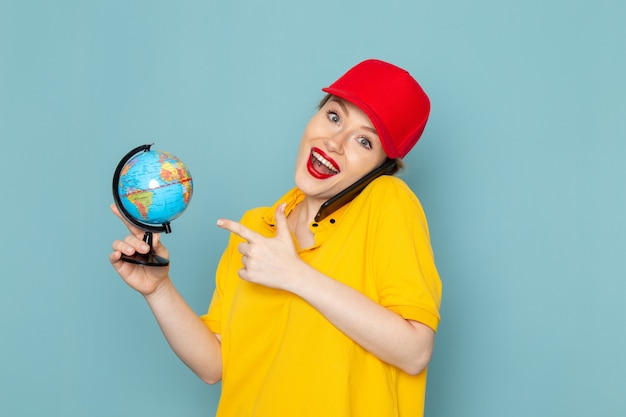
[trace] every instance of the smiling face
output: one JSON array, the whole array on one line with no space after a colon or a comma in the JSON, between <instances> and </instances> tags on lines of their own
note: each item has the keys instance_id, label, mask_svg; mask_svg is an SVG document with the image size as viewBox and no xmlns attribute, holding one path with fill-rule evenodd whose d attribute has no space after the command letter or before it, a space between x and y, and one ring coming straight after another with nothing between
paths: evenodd
<instances>
[{"instance_id":1,"label":"smiling face","mask_svg":"<svg viewBox=\"0 0 626 417\"><path fill-rule=\"evenodd\" d=\"M386 159L386 155L371 121L362 110L350 102L332 96L310 120L305 129L301 140L296 161L295 180L297 186L308 198L319 199L320 204L349 186L381 164Z\"/></svg>"}]
</instances>

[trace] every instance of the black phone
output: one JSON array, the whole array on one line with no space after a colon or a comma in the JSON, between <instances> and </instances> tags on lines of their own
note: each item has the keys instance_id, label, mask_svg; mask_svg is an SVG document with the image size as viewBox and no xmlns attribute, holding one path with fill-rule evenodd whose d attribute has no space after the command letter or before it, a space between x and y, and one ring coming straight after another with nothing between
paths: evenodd
<instances>
[{"instance_id":1,"label":"black phone","mask_svg":"<svg viewBox=\"0 0 626 417\"><path fill-rule=\"evenodd\" d=\"M366 175L339 193L322 204L315 217L315 222L319 222L335 211L354 199L371 181L382 175L387 175L393 172L396 168L397 164L396 160L388 158L386 161Z\"/></svg>"}]
</instances>

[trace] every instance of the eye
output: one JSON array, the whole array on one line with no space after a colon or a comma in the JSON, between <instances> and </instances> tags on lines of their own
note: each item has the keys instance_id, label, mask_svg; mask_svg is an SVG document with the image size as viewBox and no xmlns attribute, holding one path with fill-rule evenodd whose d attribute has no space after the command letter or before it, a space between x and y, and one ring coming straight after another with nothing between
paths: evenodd
<instances>
[{"instance_id":1,"label":"eye","mask_svg":"<svg viewBox=\"0 0 626 417\"><path fill-rule=\"evenodd\" d=\"M340 119L338 115L335 111L331 110L328 110L326 114L327 114L328 121L329 120L333 123L337 123L341 120Z\"/></svg>"},{"instance_id":2,"label":"eye","mask_svg":"<svg viewBox=\"0 0 626 417\"><path fill-rule=\"evenodd\" d=\"M372 146L370 140L364 137L359 137L358 139L357 137L357 142L362 146L367 149L372 149Z\"/></svg>"}]
</instances>

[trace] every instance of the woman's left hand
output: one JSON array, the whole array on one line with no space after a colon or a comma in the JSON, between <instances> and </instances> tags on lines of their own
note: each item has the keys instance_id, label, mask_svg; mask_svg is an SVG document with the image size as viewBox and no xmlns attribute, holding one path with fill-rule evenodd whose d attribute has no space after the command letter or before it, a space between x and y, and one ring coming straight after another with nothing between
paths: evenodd
<instances>
[{"instance_id":1,"label":"woman's left hand","mask_svg":"<svg viewBox=\"0 0 626 417\"><path fill-rule=\"evenodd\" d=\"M298 255L287 222L285 211L285 203L277 207L275 215L276 225L276 236L272 238L265 237L232 220L219 219L216 224L246 240L239 245L238 249L242 256L243 268L239 270L239 275L243 280L273 288L289 291L291 286L298 275L298 268L307 267Z\"/></svg>"},{"instance_id":2,"label":"woman's left hand","mask_svg":"<svg viewBox=\"0 0 626 417\"><path fill-rule=\"evenodd\" d=\"M218 220L218 226L238 235L246 241L239 244L239 251L243 256L243 268L239 270L239 276L244 280L273 288L280 289L296 294L318 311L336 327L358 344L380 359L412 375L417 375L426 367L432 352L434 340L434 331L425 325L402 317L349 286L327 276L311 267L299 258L288 226L283 204L276 209L277 232L275 238L266 238L236 222L223 219Z\"/></svg>"}]
</instances>

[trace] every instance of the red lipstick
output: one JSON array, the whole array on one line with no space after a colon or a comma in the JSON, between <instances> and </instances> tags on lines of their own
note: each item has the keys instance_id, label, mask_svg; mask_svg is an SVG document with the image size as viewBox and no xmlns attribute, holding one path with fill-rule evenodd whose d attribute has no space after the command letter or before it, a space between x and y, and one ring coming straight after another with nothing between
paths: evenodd
<instances>
[{"instance_id":1,"label":"red lipstick","mask_svg":"<svg viewBox=\"0 0 626 417\"><path fill-rule=\"evenodd\" d=\"M307 162L307 170L314 178L321 179L326 179L331 177L340 172L338 164L320 149L315 147L312 148L310 156Z\"/></svg>"}]
</instances>

